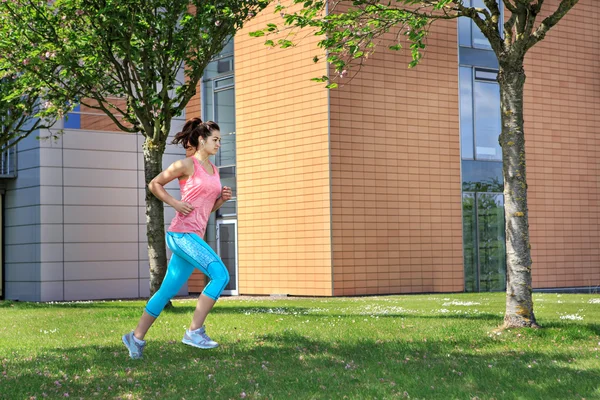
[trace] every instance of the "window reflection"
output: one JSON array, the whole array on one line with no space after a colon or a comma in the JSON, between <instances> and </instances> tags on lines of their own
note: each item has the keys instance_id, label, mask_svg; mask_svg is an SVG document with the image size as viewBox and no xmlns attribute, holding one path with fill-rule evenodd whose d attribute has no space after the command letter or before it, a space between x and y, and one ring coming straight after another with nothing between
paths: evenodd
<instances>
[{"instance_id":1,"label":"window reflection","mask_svg":"<svg viewBox=\"0 0 600 400\"><path fill-rule=\"evenodd\" d=\"M236 182L236 145L235 96L234 62L233 49L233 40L231 40L217 57L206 68L203 81L203 119L216 121L221 130L221 147L214 160L219 170L222 185L231 187L233 192L232 200L225 203L217 212L217 217L236 216L237 191Z\"/></svg>"},{"instance_id":2,"label":"window reflection","mask_svg":"<svg viewBox=\"0 0 600 400\"><path fill-rule=\"evenodd\" d=\"M506 289L506 254L504 228L504 199L501 193L463 193L463 232L464 240L463 245L465 280L465 292L502 291Z\"/></svg>"},{"instance_id":3,"label":"window reflection","mask_svg":"<svg viewBox=\"0 0 600 400\"><path fill-rule=\"evenodd\" d=\"M491 49L491 46L487 38L483 34L477 25L471 20L472 30L472 47L479 48L487 49ZM478 8L487 8L482 0L472 0L472 6ZM482 13L479 15L483 17Z\"/></svg>"},{"instance_id":4,"label":"window reflection","mask_svg":"<svg viewBox=\"0 0 600 400\"><path fill-rule=\"evenodd\" d=\"M474 141L473 132L473 90L472 86L473 82L473 76L472 68L468 67L460 67L459 75L460 95L460 125L461 147L461 155L463 159L473 159L474 157L473 145Z\"/></svg>"},{"instance_id":5,"label":"window reflection","mask_svg":"<svg viewBox=\"0 0 600 400\"><path fill-rule=\"evenodd\" d=\"M483 34L477 25L468 17L462 17L458 19L458 33L459 45L462 46L490 50L491 46L487 38ZM463 3L466 7L487 8L485 5L483 0L464 0ZM502 4L500 7L502 13ZM503 17L499 19L502 21ZM481 13L480 16L484 17Z\"/></svg>"},{"instance_id":6,"label":"window reflection","mask_svg":"<svg viewBox=\"0 0 600 400\"><path fill-rule=\"evenodd\" d=\"M498 139L501 131L500 98L499 85L495 83L479 81L474 81L474 102L476 159L481 160L493 160L498 161L502 160L502 152Z\"/></svg>"}]
</instances>

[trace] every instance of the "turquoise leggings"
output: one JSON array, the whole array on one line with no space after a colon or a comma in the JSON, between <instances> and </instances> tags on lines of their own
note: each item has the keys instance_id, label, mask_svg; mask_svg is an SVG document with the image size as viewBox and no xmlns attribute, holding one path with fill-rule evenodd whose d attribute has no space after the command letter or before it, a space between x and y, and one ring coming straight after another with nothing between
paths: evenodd
<instances>
[{"instance_id":1,"label":"turquoise leggings","mask_svg":"<svg viewBox=\"0 0 600 400\"><path fill-rule=\"evenodd\" d=\"M207 243L194 233L186 233L166 232L166 242L172 254L165 276L160 288L147 303L145 311L153 317L158 317L168 302L176 295L195 269L198 269L210 278L210 282L201 293L217 301L229 281L229 274L227 268Z\"/></svg>"}]
</instances>

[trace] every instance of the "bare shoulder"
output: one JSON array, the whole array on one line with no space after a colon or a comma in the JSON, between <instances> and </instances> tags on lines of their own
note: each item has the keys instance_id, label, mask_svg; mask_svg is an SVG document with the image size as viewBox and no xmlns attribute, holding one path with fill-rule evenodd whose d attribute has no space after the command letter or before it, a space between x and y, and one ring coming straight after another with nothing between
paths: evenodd
<instances>
[{"instance_id":1,"label":"bare shoulder","mask_svg":"<svg viewBox=\"0 0 600 400\"><path fill-rule=\"evenodd\" d=\"M186 158L182 159L176 161L171 164L171 168L180 173L180 178L186 178L193 175L194 169L194 165L193 161L190 156Z\"/></svg>"}]
</instances>

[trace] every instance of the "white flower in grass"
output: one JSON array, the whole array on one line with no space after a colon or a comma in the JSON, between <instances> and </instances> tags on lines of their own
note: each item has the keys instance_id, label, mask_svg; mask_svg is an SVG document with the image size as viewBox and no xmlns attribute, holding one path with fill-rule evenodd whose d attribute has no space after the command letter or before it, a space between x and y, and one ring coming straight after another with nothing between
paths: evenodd
<instances>
[{"instance_id":1,"label":"white flower in grass","mask_svg":"<svg viewBox=\"0 0 600 400\"><path fill-rule=\"evenodd\" d=\"M443 306L448 306L452 305L457 306L466 306L479 305L482 303L476 302L470 302L460 301L452 300L454 301L444 303Z\"/></svg>"},{"instance_id":2,"label":"white flower in grass","mask_svg":"<svg viewBox=\"0 0 600 400\"><path fill-rule=\"evenodd\" d=\"M581 316L578 314L570 314L568 315L564 315L560 316L560 319L563 320L583 320L583 316Z\"/></svg>"},{"instance_id":3,"label":"white flower in grass","mask_svg":"<svg viewBox=\"0 0 600 400\"><path fill-rule=\"evenodd\" d=\"M589 304L600 304L600 298L593 298L588 301Z\"/></svg>"}]
</instances>

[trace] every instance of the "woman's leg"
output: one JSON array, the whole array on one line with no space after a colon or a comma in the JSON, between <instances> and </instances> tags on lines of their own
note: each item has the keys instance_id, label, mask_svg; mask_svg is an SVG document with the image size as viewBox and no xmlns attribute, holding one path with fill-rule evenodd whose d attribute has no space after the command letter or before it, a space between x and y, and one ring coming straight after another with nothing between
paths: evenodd
<instances>
[{"instance_id":1,"label":"woman's leg","mask_svg":"<svg viewBox=\"0 0 600 400\"><path fill-rule=\"evenodd\" d=\"M203 291L198 300L197 304L190 327L190 332L202 327L207 316L220 296L222 292L229 282L229 274L226 267L212 249L197 234L188 234L184 237L173 242L171 249L178 255L200 270L209 277L210 281Z\"/></svg>"},{"instance_id":2,"label":"woman's leg","mask_svg":"<svg viewBox=\"0 0 600 400\"><path fill-rule=\"evenodd\" d=\"M167 272L159 289L148 302L136 328L134 332L135 337L142 340L149 329L166 305L178 292L183 285L189 278L195 267L184 259L173 253L167 269Z\"/></svg>"},{"instance_id":3,"label":"woman's leg","mask_svg":"<svg viewBox=\"0 0 600 400\"><path fill-rule=\"evenodd\" d=\"M201 294L198 299L197 303L196 308L193 315L189 330L192 331L196 330L202 327L206 318L208 314L211 310L216 302L217 301L203 294Z\"/></svg>"},{"instance_id":4,"label":"woman's leg","mask_svg":"<svg viewBox=\"0 0 600 400\"><path fill-rule=\"evenodd\" d=\"M141 316L137 326L134 331L134 337L140 340L144 340L145 335L154 322L157 318L149 314L144 310L142 316Z\"/></svg>"}]
</instances>

